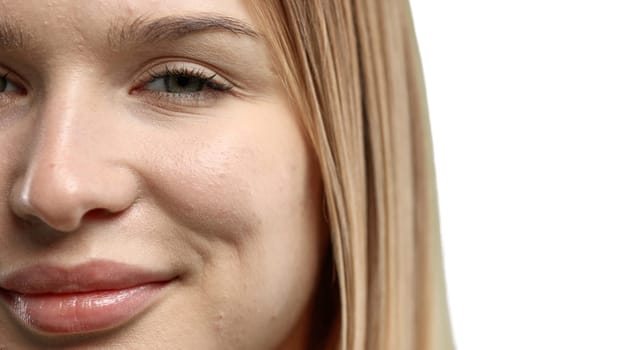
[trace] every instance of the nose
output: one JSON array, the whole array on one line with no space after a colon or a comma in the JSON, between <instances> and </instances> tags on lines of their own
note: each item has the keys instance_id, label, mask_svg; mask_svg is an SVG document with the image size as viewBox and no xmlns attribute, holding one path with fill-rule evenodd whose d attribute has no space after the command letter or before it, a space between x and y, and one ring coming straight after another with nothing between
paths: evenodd
<instances>
[{"instance_id":1,"label":"nose","mask_svg":"<svg viewBox=\"0 0 622 350\"><path fill-rule=\"evenodd\" d=\"M104 217L108 214L117 214L129 208L135 200L137 191L135 179L127 165L123 162L122 153L118 148L118 133L103 121L111 121L90 105L73 102L86 100L76 96L65 96L43 106L35 119L32 138L29 145L30 150L23 172L17 178L11 189L10 200L12 211L19 217L28 221L41 221L57 232L74 232L89 218Z\"/></svg>"}]
</instances>

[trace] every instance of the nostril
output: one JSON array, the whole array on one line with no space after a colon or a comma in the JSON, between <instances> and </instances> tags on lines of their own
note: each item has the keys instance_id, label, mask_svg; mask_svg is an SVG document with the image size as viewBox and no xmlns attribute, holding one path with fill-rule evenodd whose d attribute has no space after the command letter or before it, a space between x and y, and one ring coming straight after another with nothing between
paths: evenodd
<instances>
[{"instance_id":1,"label":"nostril","mask_svg":"<svg viewBox=\"0 0 622 350\"><path fill-rule=\"evenodd\" d=\"M92 221L103 220L109 219L120 214L104 209L93 209L84 214L83 219L84 220Z\"/></svg>"}]
</instances>

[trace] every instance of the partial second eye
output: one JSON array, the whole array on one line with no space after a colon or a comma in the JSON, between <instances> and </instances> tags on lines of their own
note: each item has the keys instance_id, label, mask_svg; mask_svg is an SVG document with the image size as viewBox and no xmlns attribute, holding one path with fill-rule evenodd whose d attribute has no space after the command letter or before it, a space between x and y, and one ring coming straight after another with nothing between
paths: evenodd
<instances>
[{"instance_id":1,"label":"partial second eye","mask_svg":"<svg viewBox=\"0 0 622 350\"><path fill-rule=\"evenodd\" d=\"M17 92L21 91L21 90L17 85L7 78L7 75L3 76L0 76L0 93Z\"/></svg>"}]
</instances>

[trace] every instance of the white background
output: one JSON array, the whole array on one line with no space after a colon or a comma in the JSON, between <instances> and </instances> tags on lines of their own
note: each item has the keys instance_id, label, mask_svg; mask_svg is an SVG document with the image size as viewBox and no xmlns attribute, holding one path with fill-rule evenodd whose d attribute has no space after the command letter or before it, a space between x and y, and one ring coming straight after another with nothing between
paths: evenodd
<instances>
[{"instance_id":1,"label":"white background","mask_svg":"<svg viewBox=\"0 0 622 350\"><path fill-rule=\"evenodd\" d=\"M591 350L622 349L622 16L622 1L587 0L581 1L526 0L520 1L487 1L411 0L425 72L435 145L442 226L450 304L457 348L461 350L530 350L572 349Z\"/></svg>"}]
</instances>

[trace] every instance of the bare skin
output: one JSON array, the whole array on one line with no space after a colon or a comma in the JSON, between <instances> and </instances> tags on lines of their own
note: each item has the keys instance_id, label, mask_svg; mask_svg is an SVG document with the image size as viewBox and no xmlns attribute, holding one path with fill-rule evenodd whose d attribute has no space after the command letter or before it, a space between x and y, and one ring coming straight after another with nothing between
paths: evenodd
<instances>
[{"instance_id":1,"label":"bare skin","mask_svg":"<svg viewBox=\"0 0 622 350\"><path fill-rule=\"evenodd\" d=\"M327 240L321 207L321 181L318 168L298 117L293 112L271 69L265 45L242 1L196 0L15 1L0 0L0 28L11 28L0 32L0 217L0 280L14 271L37 263L68 267L103 259L166 273L173 277L151 305L127 322L92 332L64 334L44 333L15 317L5 303L0 303L0 347L11 349L67 348L72 349L301 349L308 339L312 301Z\"/></svg>"}]
</instances>

